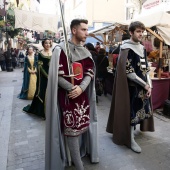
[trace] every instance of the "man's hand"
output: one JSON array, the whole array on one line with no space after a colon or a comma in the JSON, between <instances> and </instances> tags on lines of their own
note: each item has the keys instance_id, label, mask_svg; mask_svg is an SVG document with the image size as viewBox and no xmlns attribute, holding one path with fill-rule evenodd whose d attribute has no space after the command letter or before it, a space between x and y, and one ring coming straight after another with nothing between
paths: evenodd
<instances>
[{"instance_id":1,"label":"man's hand","mask_svg":"<svg viewBox=\"0 0 170 170\"><path fill-rule=\"evenodd\" d=\"M151 91L152 91L149 85L146 85L145 87L146 91L147 89L146 98L149 98L151 95Z\"/></svg>"},{"instance_id":2,"label":"man's hand","mask_svg":"<svg viewBox=\"0 0 170 170\"><path fill-rule=\"evenodd\" d=\"M81 88L77 85L73 87L72 86L72 91L69 92L68 97L72 99L76 98L77 97L83 92Z\"/></svg>"},{"instance_id":3,"label":"man's hand","mask_svg":"<svg viewBox=\"0 0 170 170\"><path fill-rule=\"evenodd\" d=\"M151 95L151 90L152 92L151 88L149 88L146 94L146 96L148 99Z\"/></svg>"}]
</instances>

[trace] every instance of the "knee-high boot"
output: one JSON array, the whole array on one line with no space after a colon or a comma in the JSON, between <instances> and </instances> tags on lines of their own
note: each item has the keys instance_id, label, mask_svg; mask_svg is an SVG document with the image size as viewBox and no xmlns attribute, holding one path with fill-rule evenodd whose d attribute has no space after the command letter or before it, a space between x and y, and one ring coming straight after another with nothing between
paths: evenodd
<instances>
[{"instance_id":1,"label":"knee-high boot","mask_svg":"<svg viewBox=\"0 0 170 170\"><path fill-rule=\"evenodd\" d=\"M134 128L135 127L131 126L131 148L134 152L141 153L141 149L139 145L138 145L134 139Z\"/></svg>"}]
</instances>

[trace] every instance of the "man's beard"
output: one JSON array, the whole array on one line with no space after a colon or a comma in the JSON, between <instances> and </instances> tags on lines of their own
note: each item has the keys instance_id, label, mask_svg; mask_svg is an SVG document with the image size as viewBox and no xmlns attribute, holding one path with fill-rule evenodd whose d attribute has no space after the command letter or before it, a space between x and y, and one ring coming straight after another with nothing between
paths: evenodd
<instances>
[{"instance_id":1,"label":"man's beard","mask_svg":"<svg viewBox=\"0 0 170 170\"><path fill-rule=\"evenodd\" d=\"M81 37L77 36L77 38L76 36L77 40L84 43L84 42L87 40Z\"/></svg>"},{"instance_id":2,"label":"man's beard","mask_svg":"<svg viewBox=\"0 0 170 170\"><path fill-rule=\"evenodd\" d=\"M142 40L141 38L141 40L135 37L132 37L132 40L137 43L137 42L141 42Z\"/></svg>"}]
</instances>

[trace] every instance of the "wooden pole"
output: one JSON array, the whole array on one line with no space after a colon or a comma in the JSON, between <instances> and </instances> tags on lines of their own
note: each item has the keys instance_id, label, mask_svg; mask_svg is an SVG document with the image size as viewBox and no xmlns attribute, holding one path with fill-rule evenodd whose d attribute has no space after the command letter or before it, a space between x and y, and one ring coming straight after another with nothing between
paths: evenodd
<instances>
[{"instance_id":1,"label":"wooden pole","mask_svg":"<svg viewBox=\"0 0 170 170\"><path fill-rule=\"evenodd\" d=\"M104 43L106 46L106 33L103 33L104 37Z\"/></svg>"},{"instance_id":2,"label":"wooden pole","mask_svg":"<svg viewBox=\"0 0 170 170\"><path fill-rule=\"evenodd\" d=\"M163 41L164 41L162 37L157 34L149 28L146 28L147 32L148 31L153 35L160 40L160 46L159 57L159 61L158 65L159 63L158 73L157 77L160 79L161 79L161 75L162 67L161 69L162 65L162 59L163 45Z\"/></svg>"},{"instance_id":3,"label":"wooden pole","mask_svg":"<svg viewBox=\"0 0 170 170\"><path fill-rule=\"evenodd\" d=\"M158 74L158 78L161 79L161 75L162 67L161 69L162 65L162 57L163 47L163 43L164 42L160 41L160 46L159 59L159 65Z\"/></svg>"},{"instance_id":4,"label":"wooden pole","mask_svg":"<svg viewBox=\"0 0 170 170\"><path fill-rule=\"evenodd\" d=\"M146 28L146 30L150 32L150 33L156 37L161 41L163 42L164 41L162 37L157 34L149 28Z\"/></svg>"},{"instance_id":5,"label":"wooden pole","mask_svg":"<svg viewBox=\"0 0 170 170\"><path fill-rule=\"evenodd\" d=\"M113 42L114 34L114 30L112 30L112 34L111 43Z\"/></svg>"},{"instance_id":6,"label":"wooden pole","mask_svg":"<svg viewBox=\"0 0 170 170\"><path fill-rule=\"evenodd\" d=\"M103 43L103 41L96 37L94 34L91 33L88 35L96 39L100 42Z\"/></svg>"}]
</instances>

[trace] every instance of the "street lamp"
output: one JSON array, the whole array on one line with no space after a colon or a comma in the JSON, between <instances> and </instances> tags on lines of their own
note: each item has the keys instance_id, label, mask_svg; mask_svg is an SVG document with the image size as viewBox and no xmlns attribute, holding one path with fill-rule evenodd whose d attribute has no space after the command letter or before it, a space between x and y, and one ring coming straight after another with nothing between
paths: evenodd
<instances>
[{"instance_id":1,"label":"street lamp","mask_svg":"<svg viewBox=\"0 0 170 170\"><path fill-rule=\"evenodd\" d=\"M10 48L9 43L9 37L8 33L9 29L8 31L7 19L7 15L8 5L10 1L11 0L6 0L5 5L5 17L3 18L5 18L6 36L7 47L6 56L7 56L6 63L6 69L8 72L12 72L13 70L12 64L12 60Z\"/></svg>"}]
</instances>

